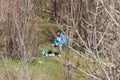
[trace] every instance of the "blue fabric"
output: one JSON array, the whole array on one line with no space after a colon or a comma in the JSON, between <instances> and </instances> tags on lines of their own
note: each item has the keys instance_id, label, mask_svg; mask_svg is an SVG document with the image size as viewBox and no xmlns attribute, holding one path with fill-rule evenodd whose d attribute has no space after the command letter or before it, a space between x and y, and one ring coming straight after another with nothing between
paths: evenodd
<instances>
[{"instance_id":1,"label":"blue fabric","mask_svg":"<svg viewBox=\"0 0 120 80\"><path fill-rule=\"evenodd\" d=\"M48 51L47 50L43 50L41 51L42 55L48 54L47 53Z\"/></svg>"},{"instance_id":2,"label":"blue fabric","mask_svg":"<svg viewBox=\"0 0 120 80\"><path fill-rule=\"evenodd\" d=\"M57 36L55 37L53 42L55 43L53 44L59 44L66 45L66 40L67 42L66 37L63 33L60 33L60 36Z\"/></svg>"}]
</instances>

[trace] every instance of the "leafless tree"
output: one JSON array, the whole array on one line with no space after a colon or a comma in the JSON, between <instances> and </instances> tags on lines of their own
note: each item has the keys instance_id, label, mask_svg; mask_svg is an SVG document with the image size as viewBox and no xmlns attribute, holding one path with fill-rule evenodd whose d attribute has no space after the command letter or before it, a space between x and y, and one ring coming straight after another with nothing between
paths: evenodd
<instances>
[{"instance_id":1,"label":"leafless tree","mask_svg":"<svg viewBox=\"0 0 120 80\"><path fill-rule=\"evenodd\" d=\"M38 30L36 26L34 26L34 12L33 7L34 9L34 4L33 0L5 0L7 1L1 0L0 10L0 45L0 56L3 60L4 61L11 58L12 59L17 58L15 59L20 59L23 63L23 68L22 68L24 71L24 76L18 76L19 79L22 80L25 78L24 80L30 80L32 79L30 69L29 71L28 63L29 59L33 56L34 53L37 53L38 47L38 43L37 45L38 40L38 36L34 36L37 35L38 35ZM12 77L10 72L7 67L7 63L6 66L5 71L7 72L8 80L13 80L13 77Z\"/></svg>"},{"instance_id":2,"label":"leafless tree","mask_svg":"<svg viewBox=\"0 0 120 80\"><path fill-rule=\"evenodd\" d=\"M61 4L64 5L61 12L61 22L57 22L60 27L62 26L64 32L64 28L67 27L67 29L65 32L69 40L70 45L68 47L77 54L76 56L72 53L70 54L76 57L70 58L71 59L71 64L73 67L86 75L87 75L86 79L97 80L119 80L119 38L120 16L120 11L119 7L120 5L120 1L118 0L105 0L107 1L99 0L91 0L87 1L79 0L71 0L71 1ZM81 63L79 62L80 58L85 59L84 64L84 68L80 66L76 65L79 63L81 66ZM78 60L78 62L77 64L73 62L74 60ZM70 33L66 33L67 30ZM69 5L70 6L65 6L65 5Z\"/></svg>"},{"instance_id":3,"label":"leafless tree","mask_svg":"<svg viewBox=\"0 0 120 80\"><path fill-rule=\"evenodd\" d=\"M23 61L27 75L26 79L30 80L31 79L28 68L28 64L27 62L32 53L36 53L38 45L37 43L38 39L38 37L33 35L37 35L39 34L36 27L32 21L34 16L34 14L38 14L40 12L44 12L52 15L52 16L57 23L59 27L63 30L66 35L68 39L68 53L65 60L68 67L67 69L68 74L66 79L70 80L75 79L81 75L79 74L83 74L84 78L88 80L119 80L120 72L120 63L119 59L120 55L119 40L120 34L120 10L119 5L120 7L120 1L118 0L34 0L15 0L17 1L11 0L1 0L0 3L0 50L1 56L3 59L7 59L5 57L19 58ZM11 80L13 79L9 76L7 77ZM46 8L48 7L53 7L50 9ZM38 9L33 10L34 7ZM75 70L70 70L71 68ZM9 73L7 69L5 70ZM41 8L37 8L39 7L43 7Z\"/></svg>"}]
</instances>

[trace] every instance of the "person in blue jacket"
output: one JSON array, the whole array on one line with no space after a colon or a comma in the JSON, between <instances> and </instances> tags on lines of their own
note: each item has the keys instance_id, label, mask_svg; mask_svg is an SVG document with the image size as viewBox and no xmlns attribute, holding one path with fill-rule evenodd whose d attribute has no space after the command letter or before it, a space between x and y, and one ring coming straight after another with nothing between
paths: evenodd
<instances>
[{"instance_id":1,"label":"person in blue jacket","mask_svg":"<svg viewBox=\"0 0 120 80\"><path fill-rule=\"evenodd\" d=\"M57 35L55 37L53 41L53 44L51 44L51 50L53 55L54 53L54 47L58 47L59 55L57 56L61 56L61 52L63 44L64 45L66 45L66 40L67 42L66 37L61 31L57 31Z\"/></svg>"}]
</instances>

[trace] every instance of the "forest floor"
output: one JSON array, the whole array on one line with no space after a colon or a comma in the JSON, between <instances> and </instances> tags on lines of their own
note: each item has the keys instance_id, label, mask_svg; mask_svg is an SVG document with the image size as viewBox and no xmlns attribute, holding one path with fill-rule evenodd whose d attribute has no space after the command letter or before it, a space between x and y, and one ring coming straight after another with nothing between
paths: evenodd
<instances>
[{"instance_id":1,"label":"forest floor","mask_svg":"<svg viewBox=\"0 0 120 80\"><path fill-rule=\"evenodd\" d=\"M44 56L39 53L40 55L37 57L32 58L29 60L28 61L28 67L30 75L32 79L30 80L64 80L63 77L64 76L63 73L64 72L63 66L60 62L59 63L60 57L58 61L58 57L48 57ZM19 80L19 78L23 78L20 80L26 80L28 79L24 77L24 76L26 72L25 72L26 70L24 66L24 64L21 60L17 60L13 59L14 60L1 60L0 63L0 80ZM8 73L11 77L9 79L9 76L7 75Z\"/></svg>"},{"instance_id":2,"label":"forest floor","mask_svg":"<svg viewBox=\"0 0 120 80\"><path fill-rule=\"evenodd\" d=\"M74 52L72 52L72 54L69 55L68 53L69 51L67 47L62 50L62 54L61 57L56 56L50 57L46 57L41 55L42 58L47 59L45 60L49 62L49 58L50 59L54 62L51 62L51 64L55 64L57 65L52 67L55 68L55 72L56 72L60 73L53 77L58 77L55 79L48 79L51 80L85 80L83 73L79 72L80 71L75 70L70 66L69 74L70 74L68 77L67 73L68 75L68 70L67 72L68 68L67 69L68 65L66 64L70 64L68 63L66 63L66 62L69 57L70 62L71 63L76 64L79 66L81 66L81 68L83 68L84 62L85 61L81 56L79 59L75 57L78 56L74 54ZM50 50L50 45L49 42L46 46L46 44L41 46L40 48L40 52L42 49ZM57 48L55 48L55 52L57 52ZM56 73L52 72L51 71L51 75L53 73L54 74ZM69 77L72 79L65 79ZM49 66L50 69L52 66ZM46 78L45 80L47 80ZM55 63L56 62L58 63Z\"/></svg>"},{"instance_id":3,"label":"forest floor","mask_svg":"<svg viewBox=\"0 0 120 80\"><path fill-rule=\"evenodd\" d=\"M65 50L64 52L63 50L62 55L61 57L55 56L51 57L49 56L45 56L40 53L42 52L37 53L39 54L39 56L30 58L28 61L28 68L31 79L32 80L66 80L65 66L66 54L67 54ZM22 78L21 80L27 80L27 77L23 77L26 75L26 70L23 62L21 61L23 60L17 60L13 59L11 60L3 60L5 61L1 60L0 63L0 80L19 80L21 78ZM44 49L50 50L50 44L45 44L39 47L39 51L42 51L40 50ZM72 78L71 80L84 80L84 77L83 79L82 74L78 74L80 75L79 78L74 78L74 79ZM12 77L10 77L6 74L8 74ZM56 48L55 51L57 50Z\"/></svg>"},{"instance_id":4,"label":"forest floor","mask_svg":"<svg viewBox=\"0 0 120 80\"><path fill-rule=\"evenodd\" d=\"M67 50L65 50L62 52L62 56L60 57L55 56L53 57L48 57L41 55L41 50L44 49L50 50L50 39L51 41L55 33L55 29L56 30L58 29L54 23L39 23L38 21L37 25L39 29L39 30L41 33L41 38L40 36L41 42L39 48L39 52L37 57L32 57L29 59L28 60L28 69L26 69L25 65L24 67L24 62L21 60L12 59L10 60L4 59L6 60L0 60L0 80L27 80L27 76L26 72L28 72L30 76L31 80L66 80L65 77L66 79L65 66L65 62L66 58ZM79 77L72 79L70 80L84 80L83 76L80 72L78 75ZM73 56L77 56L75 55L71 55L71 59L75 57ZM76 58L76 61L72 61L75 63L77 63L78 62ZM83 60L81 57L81 62L82 64Z\"/></svg>"}]
</instances>

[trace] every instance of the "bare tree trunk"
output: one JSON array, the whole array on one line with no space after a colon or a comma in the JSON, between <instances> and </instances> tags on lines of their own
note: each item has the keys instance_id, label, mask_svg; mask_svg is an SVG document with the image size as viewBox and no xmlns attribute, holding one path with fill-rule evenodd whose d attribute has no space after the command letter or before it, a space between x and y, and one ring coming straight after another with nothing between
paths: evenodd
<instances>
[{"instance_id":1,"label":"bare tree trunk","mask_svg":"<svg viewBox=\"0 0 120 80\"><path fill-rule=\"evenodd\" d=\"M80 56L85 59L85 61L84 68L75 66L74 63L71 62L73 66L74 67L78 70L86 75L87 75L86 79L97 80L104 80L102 79L109 80L119 80L119 76L118 78L119 72L115 72L115 69L120 70L118 69L119 63L118 59L117 61L119 54L119 47L116 46L119 46L119 41L116 37L115 39L116 34L118 37L119 33L119 29L120 23L118 19L120 18L120 11L118 8L120 4L120 2L116 0L117 1L110 0L112 1L106 0L107 1L100 0L94 1L96 0L89 0L91 1L83 0L71 0L71 2L67 2L62 3L63 7L61 12L61 21L63 23L58 23L61 25L68 28L66 29L70 29L67 27L78 27L76 28L70 28L73 30L74 34L77 34L78 39L79 37L80 43L74 40L76 35L70 36L69 35L71 34L65 34L68 36L69 40L72 40L71 43L75 45L79 48L75 48L71 45L69 45L69 48ZM68 16L66 17L65 17L65 13ZM67 3L69 6L65 6ZM89 64L85 63L87 62L91 63ZM81 47L82 49L84 51L81 51ZM78 5L77 2L80 2ZM74 60L76 60L77 59L72 59ZM62 18L63 17L64 15L64 18ZM102 60L105 59L104 61ZM70 10L69 9L70 6ZM64 24L63 22L64 20ZM79 56L78 58L80 58ZM69 58L71 59L73 58ZM94 68L93 66L94 64ZM87 66L87 70L86 68ZM113 68L114 66L114 70Z\"/></svg>"}]
</instances>

